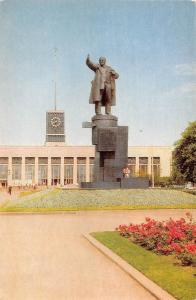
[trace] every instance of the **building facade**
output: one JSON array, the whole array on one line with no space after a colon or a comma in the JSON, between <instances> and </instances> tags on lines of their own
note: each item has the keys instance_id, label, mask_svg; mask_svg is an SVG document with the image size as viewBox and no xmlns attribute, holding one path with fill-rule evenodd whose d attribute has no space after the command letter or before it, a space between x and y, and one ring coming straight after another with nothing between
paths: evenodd
<instances>
[{"instance_id":1,"label":"building facade","mask_svg":"<svg viewBox=\"0 0 196 300\"><path fill-rule=\"evenodd\" d=\"M44 146L0 146L0 186L12 186L45 185L49 186L58 185L67 185L72 184L77 185L81 182L88 182L93 180L93 171L95 151L94 146L72 146L66 145L64 122L64 111L55 109L46 112L46 137ZM139 146L128 147L128 166L130 170L130 176L149 176L149 178L170 176L171 172L172 147L163 146L161 147Z\"/></svg>"},{"instance_id":2,"label":"building facade","mask_svg":"<svg viewBox=\"0 0 196 300\"><path fill-rule=\"evenodd\" d=\"M85 182L92 181L93 175L94 154L95 152L94 146L68 146L64 145L60 146L47 144L44 146L0 146L0 186L5 186L48 185L62 185L72 184L76 185L83 181ZM128 168L129 166L131 176L149 176L150 179L153 176L159 177L170 176L171 172L172 152L173 148L168 146L153 146L133 146L128 148Z\"/></svg>"}]
</instances>

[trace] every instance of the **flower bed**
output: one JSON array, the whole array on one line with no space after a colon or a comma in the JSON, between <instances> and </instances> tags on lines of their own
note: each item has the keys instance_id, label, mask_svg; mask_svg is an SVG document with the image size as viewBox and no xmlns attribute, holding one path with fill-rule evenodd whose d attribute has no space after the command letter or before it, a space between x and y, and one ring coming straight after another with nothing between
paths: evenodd
<instances>
[{"instance_id":1,"label":"flower bed","mask_svg":"<svg viewBox=\"0 0 196 300\"><path fill-rule=\"evenodd\" d=\"M145 223L139 224L120 225L116 230L120 233L121 236L128 238L135 243L158 254L166 255L173 254L180 260L182 265L191 265L196 266L196 223L193 222L191 213L186 213L187 221L183 218L175 221L171 218L166 221L157 221L153 219L147 218Z\"/></svg>"},{"instance_id":2,"label":"flower bed","mask_svg":"<svg viewBox=\"0 0 196 300\"><path fill-rule=\"evenodd\" d=\"M56 189L54 190L45 190L41 192L24 197L15 201L10 202L2 208L2 211L41 211L64 210L96 209L129 209L174 208L184 208L188 209L192 208L196 208L195 196L184 192L171 190L151 189L109 190L90 190L80 189L72 190L66 189L64 190Z\"/></svg>"}]
</instances>

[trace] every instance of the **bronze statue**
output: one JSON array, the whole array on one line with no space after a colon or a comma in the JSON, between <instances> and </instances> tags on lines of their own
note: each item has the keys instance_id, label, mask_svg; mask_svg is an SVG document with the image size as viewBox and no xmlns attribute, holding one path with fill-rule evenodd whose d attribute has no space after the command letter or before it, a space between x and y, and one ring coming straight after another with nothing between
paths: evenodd
<instances>
[{"instance_id":1,"label":"bronze statue","mask_svg":"<svg viewBox=\"0 0 196 300\"><path fill-rule=\"evenodd\" d=\"M105 106L105 113L107 114L111 114L111 106L112 106L116 105L115 86L115 81L119 76L111 67L106 65L106 58L104 57L100 57L99 62L99 64L95 64L90 60L90 56L88 54L86 61L87 66L96 73L93 81L92 82L91 94L90 95L89 103L94 104L95 104L95 113L97 114L101 114L101 106Z\"/></svg>"}]
</instances>

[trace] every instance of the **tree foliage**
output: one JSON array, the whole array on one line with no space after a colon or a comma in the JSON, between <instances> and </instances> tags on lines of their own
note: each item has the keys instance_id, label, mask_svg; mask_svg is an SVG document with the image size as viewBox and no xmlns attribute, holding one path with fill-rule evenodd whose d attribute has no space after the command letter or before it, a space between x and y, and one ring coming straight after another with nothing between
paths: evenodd
<instances>
[{"instance_id":1,"label":"tree foliage","mask_svg":"<svg viewBox=\"0 0 196 300\"><path fill-rule=\"evenodd\" d=\"M186 181L196 182L196 121L189 123L189 125L182 134L180 139L176 142L175 147L176 145L173 155L173 175L174 181L175 179L177 183L187 182Z\"/></svg>"}]
</instances>

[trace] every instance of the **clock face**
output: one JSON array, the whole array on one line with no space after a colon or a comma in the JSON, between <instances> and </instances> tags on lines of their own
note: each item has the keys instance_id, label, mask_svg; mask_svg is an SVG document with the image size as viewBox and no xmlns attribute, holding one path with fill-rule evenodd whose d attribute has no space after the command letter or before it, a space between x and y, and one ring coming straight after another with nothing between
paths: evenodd
<instances>
[{"instance_id":1,"label":"clock face","mask_svg":"<svg viewBox=\"0 0 196 300\"><path fill-rule=\"evenodd\" d=\"M51 123L52 127L56 128L60 126L61 125L61 121L59 117L55 116L56 117L51 118Z\"/></svg>"}]
</instances>

